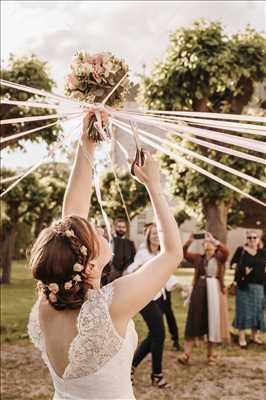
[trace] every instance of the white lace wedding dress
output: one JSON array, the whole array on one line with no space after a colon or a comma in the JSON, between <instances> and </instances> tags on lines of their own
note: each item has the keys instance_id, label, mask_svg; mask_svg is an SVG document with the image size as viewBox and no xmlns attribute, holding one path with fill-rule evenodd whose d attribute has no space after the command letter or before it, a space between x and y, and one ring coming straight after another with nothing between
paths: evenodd
<instances>
[{"instance_id":1,"label":"white lace wedding dress","mask_svg":"<svg viewBox=\"0 0 266 400\"><path fill-rule=\"evenodd\" d=\"M81 308L77 321L77 327L78 333L72 342L69 351L69 362L61 378L57 375L47 356L45 345L39 322L39 306L41 298L35 303L30 314L28 326L28 333L35 346L40 349L44 361L48 366L53 382L55 390L53 400L84 400L88 399L99 400L107 399L118 400L130 400L135 399L130 378L131 365L133 356L137 345L137 335L133 321L130 321L124 338L117 333L113 325L109 312L109 308L112 301L113 287L110 283L101 289L89 289L87 297Z\"/></svg>"}]
</instances>

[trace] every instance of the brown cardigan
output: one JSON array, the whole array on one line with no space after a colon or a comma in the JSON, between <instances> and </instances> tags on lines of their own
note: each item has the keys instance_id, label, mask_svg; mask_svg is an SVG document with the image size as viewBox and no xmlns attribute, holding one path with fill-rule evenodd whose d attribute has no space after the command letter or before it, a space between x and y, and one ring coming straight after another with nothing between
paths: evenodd
<instances>
[{"instance_id":1,"label":"brown cardigan","mask_svg":"<svg viewBox=\"0 0 266 400\"><path fill-rule=\"evenodd\" d=\"M195 287L200 277L205 275L204 262L204 256L198 253L192 253L187 251L192 241L188 240L185 244L183 248L184 254L184 258L188 261L192 263L195 269L194 275L193 286ZM217 259L218 268L217 279L219 280L220 286L223 292L225 287L224 283L225 263L228 257L229 253L228 249L221 243L218 244L214 257Z\"/></svg>"}]
</instances>

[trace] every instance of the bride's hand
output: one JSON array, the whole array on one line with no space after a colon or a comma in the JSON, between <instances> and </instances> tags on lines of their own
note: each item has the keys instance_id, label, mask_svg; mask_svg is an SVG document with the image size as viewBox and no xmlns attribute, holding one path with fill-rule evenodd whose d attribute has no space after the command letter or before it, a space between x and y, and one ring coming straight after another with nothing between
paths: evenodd
<instances>
[{"instance_id":1,"label":"bride's hand","mask_svg":"<svg viewBox=\"0 0 266 400\"><path fill-rule=\"evenodd\" d=\"M153 189L154 187L157 191L161 184L160 179L160 175L159 162L153 159L150 153L149 152L145 152L145 158L143 166L140 166L136 164L134 164L134 171L135 175L134 177L141 183L145 185L148 189Z\"/></svg>"},{"instance_id":2,"label":"bride's hand","mask_svg":"<svg viewBox=\"0 0 266 400\"><path fill-rule=\"evenodd\" d=\"M92 106L84 117L83 119L82 134L82 138L88 138L88 129L90 125L96 121L95 112L97 109L97 107ZM102 125L105 126L108 122L109 115L108 112L103 109L98 109L100 113L102 122Z\"/></svg>"}]
</instances>

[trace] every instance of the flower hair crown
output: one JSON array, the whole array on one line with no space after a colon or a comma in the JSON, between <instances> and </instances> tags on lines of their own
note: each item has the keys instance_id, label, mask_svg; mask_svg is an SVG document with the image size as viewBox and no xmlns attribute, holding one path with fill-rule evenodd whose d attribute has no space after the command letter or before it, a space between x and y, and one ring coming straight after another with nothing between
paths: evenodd
<instances>
[{"instance_id":1,"label":"flower hair crown","mask_svg":"<svg viewBox=\"0 0 266 400\"><path fill-rule=\"evenodd\" d=\"M73 266L73 273L71 279L67 281L62 283L63 290L77 292L80 288L80 284L78 284L84 280L82 273L85 268L85 264L87 260L88 250L86 246L80 244L80 239L77 237L72 229L62 229L62 222L54 226L55 231L59 236L69 238L71 246L73 250L77 255L78 261ZM44 290L51 303L56 303L58 299L57 295L60 290L60 284L52 282L54 283L45 284L41 281L38 281L37 286L40 289ZM73 243L75 240L75 244Z\"/></svg>"}]
</instances>

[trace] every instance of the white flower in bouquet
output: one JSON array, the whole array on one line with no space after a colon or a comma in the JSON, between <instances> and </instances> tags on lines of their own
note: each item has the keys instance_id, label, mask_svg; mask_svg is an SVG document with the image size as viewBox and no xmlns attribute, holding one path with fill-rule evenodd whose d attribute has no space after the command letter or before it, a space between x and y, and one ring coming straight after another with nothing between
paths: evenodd
<instances>
[{"instance_id":1,"label":"white flower in bouquet","mask_svg":"<svg viewBox=\"0 0 266 400\"><path fill-rule=\"evenodd\" d=\"M121 59L109 53L100 53L92 55L84 51L78 51L73 58L70 67L71 72L66 79L65 89L65 93L74 99L84 102L93 103L101 103L112 90L128 72L128 65ZM107 101L107 106L118 108L123 106L125 99L130 87L129 79L125 78L119 87L119 90L115 90L111 97ZM101 141L108 137L108 131L105 131L105 135L101 134L97 126L93 124L89 129L88 135L92 141Z\"/></svg>"}]
</instances>

